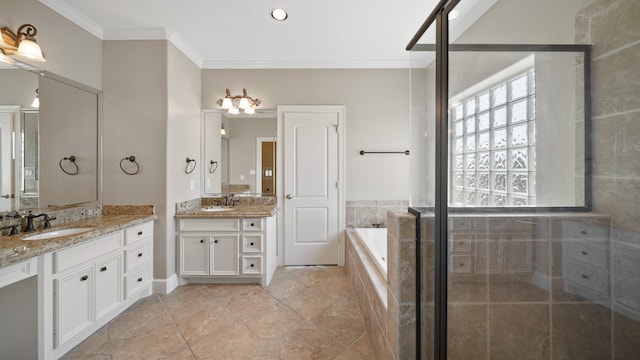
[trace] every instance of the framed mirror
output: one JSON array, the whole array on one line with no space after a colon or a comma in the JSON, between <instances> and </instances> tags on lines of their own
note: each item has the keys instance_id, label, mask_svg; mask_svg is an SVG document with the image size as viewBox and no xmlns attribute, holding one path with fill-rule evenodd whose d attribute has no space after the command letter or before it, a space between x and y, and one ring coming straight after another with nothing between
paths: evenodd
<instances>
[{"instance_id":1,"label":"framed mirror","mask_svg":"<svg viewBox=\"0 0 640 360\"><path fill-rule=\"evenodd\" d=\"M100 201L99 176L99 128L101 91L45 71L41 71L28 65L18 63L14 65L1 64L0 69L0 212ZM33 99L38 98L39 106Z\"/></svg>"},{"instance_id":2,"label":"framed mirror","mask_svg":"<svg viewBox=\"0 0 640 360\"><path fill-rule=\"evenodd\" d=\"M203 157L208 167L211 161L217 161L218 167L216 173L212 175L208 169L204 169L203 186L203 195L231 193L238 195L276 196L276 169L277 165L275 160L277 127L276 114L274 109L261 109L250 115L232 115L224 111L216 110L203 110ZM224 135L220 132L224 127Z\"/></svg>"}]
</instances>

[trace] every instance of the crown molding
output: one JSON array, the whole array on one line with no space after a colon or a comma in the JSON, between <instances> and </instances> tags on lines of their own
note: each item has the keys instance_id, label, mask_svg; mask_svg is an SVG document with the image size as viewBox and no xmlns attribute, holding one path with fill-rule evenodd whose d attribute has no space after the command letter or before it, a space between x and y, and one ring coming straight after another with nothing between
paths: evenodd
<instances>
[{"instance_id":1,"label":"crown molding","mask_svg":"<svg viewBox=\"0 0 640 360\"><path fill-rule=\"evenodd\" d=\"M411 66L408 55L406 59L366 61L368 60L266 60L204 60L202 64L202 69L383 69L408 68Z\"/></svg>"},{"instance_id":2,"label":"crown molding","mask_svg":"<svg viewBox=\"0 0 640 360\"><path fill-rule=\"evenodd\" d=\"M171 34L168 40L170 42L197 66L202 69L202 67L204 60L180 35L175 32Z\"/></svg>"},{"instance_id":3,"label":"crown molding","mask_svg":"<svg viewBox=\"0 0 640 360\"><path fill-rule=\"evenodd\" d=\"M104 33L104 29L98 24L85 15L74 8L64 1L58 0L40 0L38 1L56 12L96 37L102 40Z\"/></svg>"},{"instance_id":4,"label":"crown molding","mask_svg":"<svg viewBox=\"0 0 640 360\"><path fill-rule=\"evenodd\" d=\"M104 36L103 40L166 40L167 38L165 29L161 27L141 27L137 28L104 28Z\"/></svg>"}]
</instances>

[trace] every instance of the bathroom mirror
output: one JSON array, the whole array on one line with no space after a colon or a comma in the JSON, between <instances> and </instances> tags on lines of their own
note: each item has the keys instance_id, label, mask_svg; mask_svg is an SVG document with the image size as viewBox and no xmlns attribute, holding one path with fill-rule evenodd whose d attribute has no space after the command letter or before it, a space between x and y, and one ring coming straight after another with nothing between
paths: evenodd
<instances>
[{"instance_id":1,"label":"bathroom mirror","mask_svg":"<svg viewBox=\"0 0 640 360\"><path fill-rule=\"evenodd\" d=\"M225 111L213 110L204 110L203 137L203 152L206 163L204 167L209 167L209 156L217 162L217 169L215 174L210 175L209 169L204 169L203 194L208 195L222 193L231 193L242 195L275 196L276 180L276 167L275 156L277 128L275 109L261 109L250 115L235 115L229 114ZM226 130L224 135L220 133L221 126Z\"/></svg>"},{"instance_id":2,"label":"bathroom mirror","mask_svg":"<svg viewBox=\"0 0 640 360\"><path fill-rule=\"evenodd\" d=\"M10 65L3 64L0 68L0 152L2 174L0 178L0 212L89 202L99 200L98 125L100 91L24 64ZM35 106L34 99L37 95L40 107Z\"/></svg>"}]
</instances>

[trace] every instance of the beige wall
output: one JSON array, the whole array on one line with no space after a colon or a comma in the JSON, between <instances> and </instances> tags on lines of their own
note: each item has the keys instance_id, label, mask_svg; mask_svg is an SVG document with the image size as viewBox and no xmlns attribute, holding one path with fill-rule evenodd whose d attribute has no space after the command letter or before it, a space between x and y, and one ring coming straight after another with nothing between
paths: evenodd
<instances>
[{"instance_id":1,"label":"beige wall","mask_svg":"<svg viewBox=\"0 0 640 360\"><path fill-rule=\"evenodd\" d=\"M407 69L384 69L346 70L202 70L202 107L207 108L216 108L215 100L225 95L225 88L229 88L233 95L241 93L242 88L246 88L250 96L260 98L262 102L261 108L274 108L278 105L346 105L346 111L346 134L346 200L405 200L409 198L409 157L404 155L359 155L359 150L374 151L403 151L409 149L409 73Z\"/></svg>"},{"instance_id":2,"label":"beige wall","mask_svg":"<svg viewBox=\"0 0 640 360\"><path fill-rule=\"evenodd\" d=\"M15 32L19 26L26 23L34 25L38 31L36 38L42 49L47 60L45 63L33 63L39 68L50 71L56 74L85 84L98 89L102 88L102 41L79 27L49 8L35 0L2 0L0 16L0 27L7 26Z\"/></svg>"},{"instance_id":3,"label":"beige wall","mask_svg":"<svg viewBox=\"0 0 640 360\"><path fill-rule=\"evenodd\" d=\"M172 274L167 272L167 264L173 264L173 259L168 259L166 242L169 235L167 231L167 214L173 215L173 208L167 208L167 64L166 41L104 41L103 93L103 112L104 116L103 135L103 157L104 161L103 184L103 204L153 204L160 219L155 223L154 261L154 278L166 278ZM124 174L119 168L120 159L134 154L140 166L140 173L134 176Z\"/></svg>"},{"instance_id":4,"label":"beige wall","mask_svg":"<svg viewBox=\"0 0 640 360\"><path fill-rule=\"evenodd\" d=\"M165 274L164 278L175 273L175 241L174 232L175 222L173 218L175 203L197 198L201 195L200 181L201 177L200 169L205 165L201 155L200 143L201 75L201 70L174 46L167 42L167 89L168 93L167 113L166 178L166 220L167 230L164 244L166 256L163 268L154 270L158 274ZM186 157L197 159L197 166L191 174L185 174ZM156 238L156 246L164 240Z\"/></svg>"},{"instance_id":5,"label":"beige wall","mask_svg":"<svg viewBox=\"0 0 640 360\"><path fill-rule=\"evenodd\" d=\"M0 72L0 105L19 105L25 108L29 108L36 94L35 91L38 87L38 82L39 80L37 75L23 70L3 69Z\"/></svg>"}]
</instances>

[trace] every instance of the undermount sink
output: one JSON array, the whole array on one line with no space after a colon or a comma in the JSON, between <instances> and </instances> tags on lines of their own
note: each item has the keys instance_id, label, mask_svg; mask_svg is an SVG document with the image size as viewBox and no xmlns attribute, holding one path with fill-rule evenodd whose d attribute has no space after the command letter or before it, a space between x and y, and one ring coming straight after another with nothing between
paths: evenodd
<instances>
[{"instance_id":1,"label":"undermount sink","mask_svg":"<svg viewBox=\"0 0 640 360\"><path fill-rule=\"evenodd\" d=\"M231 207L217 206L207 206L209 207L205 207L201 208L201 211L208 212L217 212L234 210L235 209Z\"/></svg>"},{"instance_id":2,"label":"undermount sink","mask_svg":"<svg viewBox=\"0 0 640 360\"><path fill-rule=\"evenodd\" d=\"M65 229L55 230L26 236L21 239L23 240L42 240L71 235L89 231L92 229L90 228L69 228Z\"/></svg>"}]
</instances>

